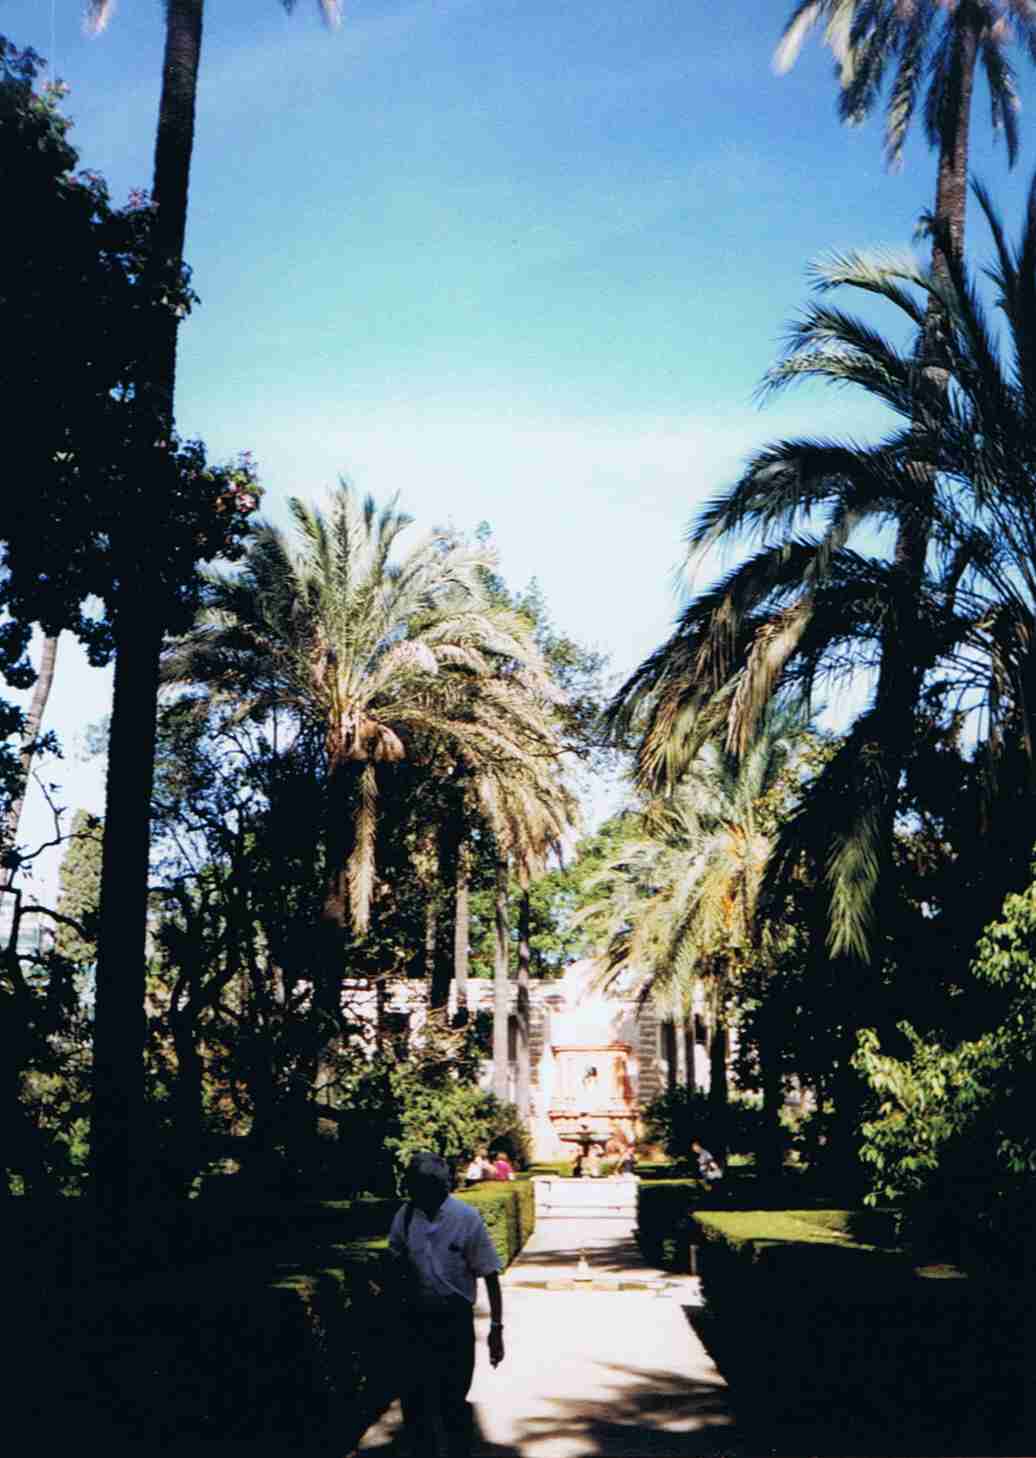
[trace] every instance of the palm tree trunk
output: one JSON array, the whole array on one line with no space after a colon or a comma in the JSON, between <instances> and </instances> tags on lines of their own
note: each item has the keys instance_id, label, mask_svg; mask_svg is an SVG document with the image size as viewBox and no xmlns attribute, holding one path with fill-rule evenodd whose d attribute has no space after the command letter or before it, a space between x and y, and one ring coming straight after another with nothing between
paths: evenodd
<instances>
[{"instance_id":1,"label":"palm tree trunk","mask_svg":"<svg viewBox=\"0 0 1036 1458\"><path fill-rule=\"evenodd\" d=\"M719 1148L712 1151L725 1157L727 1117L729 1101L729 1088L727 1068L728 1034L723 990L718 975L713 978L712 1001L712 1024L709 1050L710 1064L710 1081L709 1098L710 1118L715 1131L712 1136Z\"/></svg>"},{"instance_id":2,"label":"palm tree trunk","mask_svg":"<svg viewBox=\"0 0 1036 1458\"><path fill-rule=\"evenodd\" d=\"M781 1134L780 1117L783 1106L783 1096L778 1021L771 1017L764 1020L760 1028L759 1054L763 1095L763 1127L761 1147L756 1151L760 1173L775 1175L781 1172Z\"/></svg>"},{"instance_id":3,"label":"palm tree trunk","mask_svg":"<svg viewBox=\"0 0 1036 1458\"><path fill-rule=\"evenodd\" d=\"M687 1060L687 1048L684 1019L674 1006L672 1019L674 1056L676 1068L676 1084L681 1087L688 1087L690 1083Z\"/></svg>"},{"instance_id":4,"label":"palm tree trunk","mask_svg":"<svg viewBox=\"0 0 1036 1458\"><path fill-rule=\"evenodd\" d=\"M340 1009L341 982L344 975L349 911L348 862L350 850L350 813L352 809L355 772L355 762L340 760L331 766L328 783L328 816L325 835L325 888L322 908L319 965L314 971L315 1007L322 1021L319 1037L325 1040L332 1038Z\"/></svg>"},{"instance_id":5,"label":"palm tree trunk","mask_svg":"<svg viewBox=\"0 0 1036 1458\"><path fill-rule=\"evenodd\" d=\"M493 1047L493 1092L500 1100L506 1100L509 1092L509 1026L510 1004L508 894L509 865L506 856L497 857L495 879L495 941Z\"/></svg>"},{"instance_id":6,"label":"palm tree trunk","mask_svg":"<svg viewBox=\"0 0 1036 1458\"><path fill-rule=\"evenodd\" d=\"M435 911L437 923L437 934L432 947L432 963L430 971L431 1003L432 1008L444 1008L448 1005L451 981L455 975L457 952L457 914L456 889L464 830L462 797L456 795L443 818L437 842L438 873L435 879ZM449 895L447 889L455 894Z\"/></svg>"},{"instance_id":7,"label":"palm tree trunk","mask_svg":"<svg viewBox=\"0 0 1036 1458\"><path fill-rule=\"evenodd\" d=\"M201 55L204 0L166 0L166 30L162 87L154 162L153 201L157 208L152 238L151 287L164 290L178 285L186 233L191 162L193 150L197 86ZM178 316L171 308L156 308L147 340L140 403L158 429L152 440L167 439L172 424L175 384Z\"/></svg>"},{"instance_id":8,"label":"palm tree trunk","mask_svg":"<svg viewBox=\"0 0 1036 1458\"><path fill-rule=\"evenodd\" d=\"M952 134L943 141L939 155L934 212L935 219L948 227L953 246L959 255L963 255L966 214L971 110L977 54L977 38L973 27L967 26L962 37L961 74L959 105ZM940 239L933 241L932 266L936 273L945 271L946 261Z\"/></svg>"},{"instance_id":9,"label":"palm tree trunk","mask_svg":"<svg viewBox=\"0 0 1036 1458\"><path fill-rule=\"evenodd\" d=\"M686 1074L686 1083L689 1090L692 1094L696 1091L695 1042L695 1021L693 1011L686 1015L683 1021L682 1032L685 1050Z\"/></svg>"},{"instance_id":10,"label":"palm tree trunk","mask_svg":"<svg viewBox=\"0 0 1036 1458\"><path fill-rule=\"evenodd\" d=\"M131 582L121 592L127 611L119 614L116 625L116 655L103 836L93 1048L92 1171L101 1226L102 1260L117 1259L126 1248L133 1197L138 1191L145 1153L140 1142L144 1101L144 1072L147 917L151 797L153 784L160 638L143 584ZM135 585L137 614L126 600Z\"/></svg>"},{"instance_id":11,"label":"palm tree trunk","mask_svg":"<svg viewBox=\"0 0 1036 1458\"><path fill-rule=\"evenodd\" d=\"M43 720L52 687L55 670L58 636L45 636L42 646L40 664L24 729L20 754L20 788L6 812L2 838L3 847L11 852L15 848L30 775ZM5 889L10 889L16 875L16 866L12 864L7 875Z\"/></svg>"},{"instance_id":12,"label":"palm tree trunk","mask_svg":"<svg viewBox=\"0 0 1036 1458\"><path fill-rule=\"evenodd\" d=\"M522 891L519 907L518 931L517 996L517 1070L516 1103L522 1119L528 1123L531 1113L531 1078L530 1045L531 1006L530 995L530 938L531 906L529 889L525 887Z\"/></svg>"},{"instance_id":13,"label":"palm tree trunk","mask_svg":"<svg viewBox=\"0 0 1036 1458\"><path fill-rule=\"evenodd\" d=\"M148 569L149 543L162 552L164 522L171 502L165 470L150 470L157 449L163 457L172 435L178 314L158 303L173 273L178 281L185 237L197 78L200 61L203 0L168 0L163 78L156 141L153 194L156 209L149 266L151 291L155 300L142 341L142 362L136 385L136 428L140 450L138 496L123 520L117 550L126 566L113 607L116 624L116 659L104 829L95 1018L91 1157L95 1196L98 1204L101 1260L118 1262L127 1250L134 1172L141 1169L139 1141L144 1099L145 973L151 796L153 784L159 657L165 624L159 574ZM144 488L153 481L158 489L149 493Z\"/></svg>"},{"instance_id":14,"label":"palm tree trunk","mask_svg":"<svg viewBox=\"0 0 1036 1458\"><path fill-rule=\"evenodd\" d=\"M462 844L458 856L456 870L454 931L454 975L456 986L456 1026L466 1026L468 1019L468 994L470 918L469 892L470 868L467 847Z\"/></svg>"},{"instance_id":15,"label":"palm tree trunk","mask_svg":"<svg viewBox=\"0 0 1036 1458\"><path fill-rule=\"evenodd\" d=\"M887 903L892 893L892 843L900 783L909 737L909 722L926 666L908 647L918 641L917 626L920 588L923 580L932 521L931 510L924 504L919 508L899 520L893 560L899 585L897 608L886 618L875 703L882 711L881 743L876 761L882 768L879 850L880 862L872 924L876 927L885 923ZM965 25L962 36L960 101L952 134L944 138L939 154L934 211L935 222L948 230L950 245L958 256L963 256L966 216L971 105L978 43L973 26ZM929 296L923 330L923 354L927 356L935 345L940 327L942 310L937 300ZM943 237L937 232L932 245L932 270L937 276L948 277L948 263ZM874 972L881 953L874 934L869 961ZM914 429L922 429L919 419Z\"/></svg>"},{"instance_id":16,"label":"palm tree trunk","mask_svg":"<svg viewBox=\"0 0 1036 1458\"><path fill-rule=\"evenodd\" d=\"M424 957L423 964L424 974L429 990L429 1004L431 1009L440 1009L445 1005L448 995L448 986L444 988L437 952L438 914L438 884L428 887L424 909Z\"/></svg>"}]
</instances>

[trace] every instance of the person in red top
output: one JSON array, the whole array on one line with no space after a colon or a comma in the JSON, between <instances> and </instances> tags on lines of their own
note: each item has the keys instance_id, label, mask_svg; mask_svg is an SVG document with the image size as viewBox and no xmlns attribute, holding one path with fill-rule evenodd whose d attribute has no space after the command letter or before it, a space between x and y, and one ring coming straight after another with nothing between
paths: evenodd
<instances>
[{"instance_id":1,"label":"person in red top","mask_svg":"<svg viewBox=\"0 0 1036 1458\"><path fill-rule=\"evenodd\" d=\"M514 1171L504 1151L500 1150L494 1155L494 1162L495 1178L498 1180L513 1180L515 1177Z\"/></svg>"}]
</instances>

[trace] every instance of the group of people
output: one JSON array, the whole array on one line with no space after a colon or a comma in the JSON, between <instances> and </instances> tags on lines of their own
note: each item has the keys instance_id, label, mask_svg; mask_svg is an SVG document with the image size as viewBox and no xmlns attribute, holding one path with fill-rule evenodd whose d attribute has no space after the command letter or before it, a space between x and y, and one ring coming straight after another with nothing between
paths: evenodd
<instances>
[{"instance_id":1,"label":"group of people","mask_svg":"<svg viewBox=\"0 0 1036 1458\"><path fill-rule=\"evenodd\" d=\"M499 1150L491 1154L485 1149L479 1149L466 1168L464 1177L466 1186L472 1186L485 1181L495 1180L499 1181L514 1180L515 1171L504 1151Z\"/></svg>"},{"instance_id":2,"label":"group of people","mask_svg":"<svg viewBox=\"0 0 1036 1458\"><path fill-rule=\"evenodd\" d=\"M607 1159L614 1161L610 1171L613 1176L632 1174L636 1160L636 1146L632 1142L628 1142L619 1134L612 1134L604 1145L604 1154ZM583 1176L598 1177L603 1173L603 1169L599 1146L591 1144L585 1150L581 1148L576 1154L573 1160L572 1171L573 1176Z\"/></svg>"}]
</instances>

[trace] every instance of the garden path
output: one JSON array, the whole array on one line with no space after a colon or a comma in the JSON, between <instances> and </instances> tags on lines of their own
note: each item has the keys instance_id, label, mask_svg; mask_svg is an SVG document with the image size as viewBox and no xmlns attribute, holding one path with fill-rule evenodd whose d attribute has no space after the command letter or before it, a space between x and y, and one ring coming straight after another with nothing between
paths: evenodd
<instances>
[{"instance_id":1,"label":"garden path","mask_svg":"<svg viewBox=\"0 0 1036 1458\"><path fill-rule=\"evenodd\" d=\"M476 1315L479 1352L471 1399L475 1414L475 1458L733 1458L740 1453L726 1385L691 1325L689 1314L701 1301L696 1278L673 1277L645 1265L626 1224L591 1219L540 1220L530 1242L505 1276L506 1361L494 1372L485 1355L488 1315L483 1298ZM392 1458L402 1453L400 1408L397 1402L364 1436L357 1451L364 1458ZM578 1278L581 1255L587 1257L582 1280Z\"/></svg>"}]
</instances>

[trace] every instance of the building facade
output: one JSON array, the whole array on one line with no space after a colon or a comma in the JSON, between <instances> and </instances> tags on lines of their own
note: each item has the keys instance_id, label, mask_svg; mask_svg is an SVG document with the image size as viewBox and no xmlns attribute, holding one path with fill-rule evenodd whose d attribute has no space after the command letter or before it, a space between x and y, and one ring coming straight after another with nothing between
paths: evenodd
<instances>
[{"instance_id":1,"label":"building facade","mask_svg":"<svg viewBox=\"0 0 1036 1458\"><path fill-rule=\"evenodd\" d=\"M665 1089L688 1082L701 1089L708 1088L709 1068L700 1015L686 1029L663 1017L651 1000L643 1004L629 991L600 992L595 986L596 964L588 960L571 963L560 980L534 980L530 987L530 1097L529 1126L536 1160L556 1160L571 1157L587 1138L600 1145L616 1135L627 1141L640 1136L643 1109ZM395 1033L418 1037L428 1009L426 984L403 980L384 988L381 1014ZM507 1087L510 1100L516 1101L518 1078L517 988L512 983ZM489 980L473 979L468 984L467 1004L470 1016L493 1013L494 987ZM487 1088L493 1085L493 1063L487 1059L479 1081Z\"/></svg>"}]
</instances>

